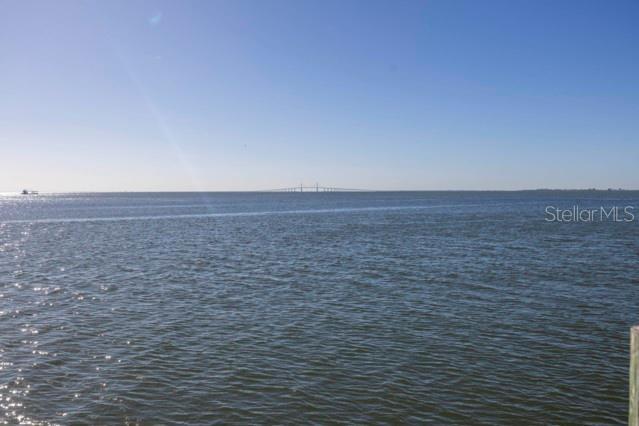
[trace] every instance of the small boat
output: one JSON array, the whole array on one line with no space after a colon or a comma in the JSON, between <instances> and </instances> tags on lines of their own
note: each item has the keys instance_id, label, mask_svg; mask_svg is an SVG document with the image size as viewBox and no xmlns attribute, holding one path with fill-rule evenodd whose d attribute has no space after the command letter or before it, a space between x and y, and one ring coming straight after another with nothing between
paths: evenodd
<instances>
[{"instance_id":1,"label":"small boat","mask_svg":"<svg viewBox=\"0 0 639 426\"><path fill-rule=\"evenodd\" d=\"M23 189L21 193L23 195L37 195L38 193L38 191Z\"/></svg>"}]
</instances>

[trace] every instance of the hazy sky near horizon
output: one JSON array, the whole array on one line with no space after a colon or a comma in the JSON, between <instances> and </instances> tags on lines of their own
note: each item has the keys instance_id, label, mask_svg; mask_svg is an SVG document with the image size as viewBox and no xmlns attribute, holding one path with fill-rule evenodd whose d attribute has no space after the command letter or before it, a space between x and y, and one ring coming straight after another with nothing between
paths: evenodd
<instances>
[{"instance_id":1,"label":"hazy sky near horizon","mask_svg":"<svg viewBox=\"0 0 639 426\"><path fill-rule=\"evenodd\" d=\"M24 187L48 191L187 190L254 190L303 184L378 189L486 189L620 187L639 189L639 1L327 1L0 1L0 191L16 191Z\"/></svg>"}]
</instances>

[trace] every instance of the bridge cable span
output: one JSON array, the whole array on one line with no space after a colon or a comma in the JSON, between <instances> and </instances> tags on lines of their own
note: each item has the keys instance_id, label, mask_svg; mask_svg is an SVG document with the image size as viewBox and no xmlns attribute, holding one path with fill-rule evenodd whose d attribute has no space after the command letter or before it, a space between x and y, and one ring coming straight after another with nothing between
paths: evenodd
<instances>
[{"instance_id":1,"label":"bridge cable span","mask_svg":"<svg viewBox=\"0 0 639 426\"><path fill-rule=\"evenodd\" d=\"M266 189L258 192L300 192L298 193L307 192L371 192L371 190L364 189L348 188L334 187L320 186L318 183L314 186L307 186L301 185L293 187L270 189Z\"/></svg>"}]
</instances>

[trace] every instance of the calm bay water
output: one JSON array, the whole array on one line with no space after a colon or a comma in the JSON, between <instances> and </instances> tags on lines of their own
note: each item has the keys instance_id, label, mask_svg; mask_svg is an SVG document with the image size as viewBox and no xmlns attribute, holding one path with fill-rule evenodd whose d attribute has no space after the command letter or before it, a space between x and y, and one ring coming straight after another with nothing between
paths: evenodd
<instances>
[{"instance_id":1,"label":"calm bay water","mask_svg":"<svg viewBox=\"0 0 639 426\"><path fill-rule=\"evenodd\" d=\"M68 194L0 197L0 419L9 424L310 424L370 423L523 425L530 424L624 424L627 414L628 328L639 321L639 192L551 192L537 191L505 193L423 192L381 193L264 193ZM635 206L635 222L547 223L544 208L549 205L560 207Z\"/></svg>"}]
</instances>

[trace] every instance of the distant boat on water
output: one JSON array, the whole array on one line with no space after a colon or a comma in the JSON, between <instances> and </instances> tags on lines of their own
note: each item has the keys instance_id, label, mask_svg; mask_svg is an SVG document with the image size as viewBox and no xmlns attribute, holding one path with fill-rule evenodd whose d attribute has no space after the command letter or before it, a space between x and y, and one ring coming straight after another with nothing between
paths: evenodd
<instances>
[{"instance_id":1,"label":"distant boat on water","mask_svg":"<svg viewBox=\"0 0 639 426\"><path fill-rule=\"evenodd\" d=\"M38 191L32 190L23 189L21 193L23 195L37 195L38 193Z\"/></svg>"}]
</instances>

